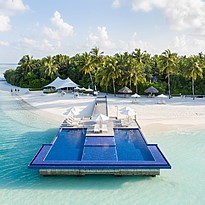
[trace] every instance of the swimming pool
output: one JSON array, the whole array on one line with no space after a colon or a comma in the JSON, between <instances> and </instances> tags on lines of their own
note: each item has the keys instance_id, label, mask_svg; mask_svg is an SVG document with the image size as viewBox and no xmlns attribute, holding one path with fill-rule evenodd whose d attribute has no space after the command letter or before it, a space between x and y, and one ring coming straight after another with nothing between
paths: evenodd
<instances>
[{"instance_id":1,"label":"swimming pool","mask_svg":"<svg viewBox=\"0 0 205 205\"><path fill-rule=\"evenodd\" d=\"M57 135L52 144L54 144L53 145L49 151L47 156L46 156L45 160L81 160L84 142L85 140L85 130L83 129L62 129Z\"/></svg>"},{"instance_id":2,"label":"swimming pool","mask_svg":"<svg viewBox=\"0 0 205 205\"><path fill-rule=\"evenodd\" d=\"M51 144L43 144L41 148L29 165L29 168L39 169L41 174L45 175L49 175L53 172L55 176L59 173L72 175L89 174L102 174L139 175L139 173L154 175L159 174L159 169L171 169L170 165L156 144L148 144L142 134L141 130L137 128L129 129L114 129L114 136L86 136L86 128L60 128L58 133Z\"/></svg>"},{"instance_id":3,"label":"swimming pool","mask_svg":"<svg viewBox=\"0 0 205 205\"><path fill-rule=\"evenodd\" d=\"M141 160L148 161L154 161L154 159L151 153L146 144L146 142L143 137L142 137L140 132L139 129L115 129L114 136L115 134L116 145L118 157L118 160L128 160L143 161Z\"/></svg>"}]
</instances>

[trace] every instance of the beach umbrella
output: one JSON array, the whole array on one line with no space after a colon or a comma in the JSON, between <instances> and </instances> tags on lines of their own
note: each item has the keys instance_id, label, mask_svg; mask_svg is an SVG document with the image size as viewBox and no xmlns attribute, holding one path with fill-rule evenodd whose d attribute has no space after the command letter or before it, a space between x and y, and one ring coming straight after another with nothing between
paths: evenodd
<instances>
[{"instance_id":1,"label":"beach umbrella","mask_svg":"<svg viewBox=\"0 0 205 205\"><path fill-rule=\"evenodd\" d=\"M81 109L75 106L74 105L71 109L77 112L81 112Z\"/></svg>"},{"instance_id":2,"label":"beach umbrella","mask_svg":"<svg viewBox=\"0 0 205 205\"><path fill-rule=\"evenodd\" d=\"M105 115L101 114L100 114L95 117L94 118L95 121L99 121L100 122L100 126L102 126L102 121L106 121L109 120L109 117Z\"/></svg>"},{"instance_id":3,"label":"beach umbrella","mask_svg":"<svg viewBox=\"0 0 205 205\"><path fill-rule=\"evenodd\" d=\"M139 101L136 99L142 97L138 94L136 93L132 95L131 94L132 101L133 103Z\"/></svg>"},{"instance_id":4,"label":"beach umbrella","mask_svg":"<svg viewBox=\"0 0 205 205\"><path fill-rule=\"evenodd\" d=\"M128 118L128 123L130 119L130 116L132 116L136 114L134 109L129 107L124 107L126 108L121 109L121 114L126 115Z\"/></svg>"},{"instance_id":5,"label":"beach umbrella","mask_svg":"<svg viewBox=\"0 0 205 205\"><path fill-rule=\"evenodd\" d=\"M127 106L120 109L121 113L122 112L129 110L130 111L134 111L132 112L136 111L132 108Z\"/></svg>"},{"instance_id":6,"label":"beach umbrella","mask_svg":"<svg viewBox=\"0 0 205 205\"><path fill-rule=\"evenodd\" d=\"M69 107L67 114L68 115L73 115L71 116L75 115L79 115L81 111L81 109L75 106L74 106L70 108Z\"/></svg>"},{"instance_id":7,"label":"beach umbrella","mask_svg":"<svg viewBox=\"0 0 205 205\"><path fill-rule=\"evenodd\" d=\"M136 114L134 109L127 107L125 109L121 110L121 114L127 115L128 116L132 116Z\"/></svg>"},{"instance_id":8,"label":"beach umbrella","mask_svg":"<svg viewBox=\"0 0 205 205\"><path fill-rule=\"evenodd\" d=\"M104 121L109 120L109 117L105 115L101 114L100 114L95 117L94 118L95 121Z\"/></svg>"},{"instance_id":9,"label":"beach umbrella","mask_svg":"<svg viewBox=\"0 0 205 205\"><path fill-rule=\"evenodd\" d=\"M156 97L163 98L167 98L167 96L163 94L161 94Z\"/></svg>"},{"instance_id":10,"label":"beach umbrella","mask_svg":"<svg viewBox=\"0 0 205 205\"><path fill-rule=\"evenodd\" d=\"M72 110L70 110L66 113L68 116L72 116L77 115L80 113L76 111L75 111L71 109Z\"/></svg>"},{"instance_id":11,"label":"beach umbrella","mask_svg":"<svg viewBox=\"0 0 205 205\"><path fill-rule=\"evenodd\" d=\"M125 93L123 94L132 93L132 90L125 86L126 87L124 87L117 91L120 93Z\"/></svg>"},{"instance_id":12,"label":"beach umbrella","mask_svg":"<svg viewBox=\"0 0 205 205\"><path fill-rule=\"evenodd\" d=\"M163 99L167 98L167 96L163 94L159 94L161 95L156 96L161 99L161 103L160 101L161 104L165 104L165 101Z\"/></svg>"},{"instance_id":13,"label":"beach umbrella","mask_svg":"<svg viewBox=\"0 0 205 205\"><path fill-rule=\"evenodd\" d=\"M150 93L151 94L160 92L154 87L152 86L148 88L145 90L145 93Z\"/></svg>"},{"instance_id":14,"label":"beach umbrella","mask_svg":"<svg viewBox=\"0 0 205 205\"><path fill-rule=\"evenodd\" d=\"M133 98L137 98L142 97L138 94L136 93L130 96Z\"/></svg>"}]
</instances>

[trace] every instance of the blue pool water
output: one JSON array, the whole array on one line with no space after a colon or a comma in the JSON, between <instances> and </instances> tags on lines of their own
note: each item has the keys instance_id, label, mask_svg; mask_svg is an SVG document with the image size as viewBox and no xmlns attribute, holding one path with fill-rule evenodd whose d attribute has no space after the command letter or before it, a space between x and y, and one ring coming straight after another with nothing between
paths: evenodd
<instances>
[{"instance_id":1,"label":"blue pool water","mask_svg":"<svg viewBox=\"0 0 205 205\"><path fill-rule=\"evenodd\" d=\"M83 129L63 129L60 133L55 141L55 142L48 154L46 158L46 160L81 160L82 156L83 149L85 138L85 130Z\"/></svg>"},{"instance_id":2,"label":"blue pool water","mask_svg":"<svg viewBox=\"0 0 205 205\"><path fill-rule=\"evenodd\" d=\"M59 124L55 122L54 118L46 119L38 112L34 110L26 108L9 95L9 92L0 92L0 184L0 204L7 205L34 205L38 204L45 205L68 205L83 205L97 204L102 205L111 205L115 204L120 205L128 204L141 205L173 205L177 204L184 205L205 205L204 193L205 187L205 177L204 173L205 167L205 130L178 130L160 135L146 136L150 143L158 143L161 149L172 165L172 170L162 170L160 176L156 177L138 177L128 176L124 177L104 176L96 176L74 177L70 176L64 177L40 177L37 171L28 169L27 166L30 161L43 143L50 143L58 130ZM0 89L4 86L0 82Z\"/></svg>"},{"instance_id":3,"label":"blue pool water","mask_svg":"<svg viewBox=\"0 0 205 205\"><path fill-rule=\"evenodd\" d=\"M100 166L111 166L112 164L116 166L121 166L116 164L119 162L123 162L127 169L130 165L130 161L135 162L135 166L140 166L144 165L148 167L154 166L164 168L170 166L163 158L160 153L155 146L151 149L152 145L147 145L145 139L142 135L141 131L137 128L133 129L114 129L114 136L86 136L86 129L78 128L60 128L56 136L51 144L43 144L40 150L34 158L29 166L31 168L44 168L48 165L49 169L52 165L55 170L59 166L68 166L69 169L72 160L72 167L75 163L76 166L83 164L81 169L85 169L85 166L89 166L87 161L92 162L92 165L94 165L96 161L102 165Z\"/></svg>"},{"instance_id":4,"label":"blue pool water","mask_svg":"<svg viewBox=\"0 0 205 205\"><path fill-rule=\"evenodd\" d=\"M153 161L154 159L152 155L147 147L146 143L141 136L140 132L136 129L128 130L129 129L121 130L115 129L115 133L114 131L115 137L116 145L118 156L118 160L134 160Z\"/></svg>"}]
</instances>

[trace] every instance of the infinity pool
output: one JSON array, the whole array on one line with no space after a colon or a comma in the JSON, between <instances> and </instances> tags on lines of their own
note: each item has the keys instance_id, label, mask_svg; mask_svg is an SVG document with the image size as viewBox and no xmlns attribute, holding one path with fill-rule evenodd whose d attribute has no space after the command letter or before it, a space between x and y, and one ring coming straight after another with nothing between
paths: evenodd
<instances>
[{"instance_id":1,"label":"infinity pool","mask_svg":"<svg viewBox=\"0 0 205 205\"><path fill-rule=\"evenodd\" d=\"M61 128L51 144L44 144L29 165L29 168L44 169L49 169L49 174L53 168L56 176L56 171L58 168L61 173L66 170L70 175L71 171L77 174L83 172L96 174L101 173L121 173L123 172L135 174L135 170L139 170L143 169L148 170L171 169L170 165L156 144L148 144L142 134L141 130L137 128L129 129L114 129L114 136L92 136L86 135L86 129L74 128Z\"/></svg>"},{"instance_id":2,"label":"infinity pool","mask_svg":"<svg viewBox=\"0 0 205 205\"><path fill-rule=\"evenodd\" d=\"M114 133L115 137L117 152L118 156L118 160L136 160L153 161L154 159L150 151L147 146L145 141L142 137L141 134L138 129L116 129Z\"/></svg>"},{"instance_id":3,"label":"infinity pool","mask_svg":"<svg viewBox=\"0 0 205 205\"><path fill-rule=\"evenodd\" d=\"M45 159L46 160L75 160L79 161L84 160L112 160L116 161L127 160L136 160L134 161L140 160L153 161L154 159L149 149L147 148L146 143L141 136L138 129L116 129L113 136L108 136L86 137L86 129L62 129L52 143L53 145Z\"/></svg>"},{"instance_id":4,"label":"infinity pool","mask_svg":"<svg viewBox=\"0 0 205 205\"><path fill-rule=\"evenodd\" d=\"M63 129L63 130L59 132L59 133L52 143L53 145L50 150L45 160L81 160L82 154L85 138L85 130L83 129Z\"/></svg>"}]
</instances>

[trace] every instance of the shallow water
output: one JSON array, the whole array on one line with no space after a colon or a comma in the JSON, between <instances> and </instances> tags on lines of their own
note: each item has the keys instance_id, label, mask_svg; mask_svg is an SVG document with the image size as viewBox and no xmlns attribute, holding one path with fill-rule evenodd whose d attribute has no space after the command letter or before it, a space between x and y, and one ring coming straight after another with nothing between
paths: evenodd
<instances>
[{"instance_id":1,"label":"shallow water","mask_svg":"<svg viewBox=\"0 0 205 205\"><path fill-rule=\"evenodd\" d=\"M171 205L175 204L186 205L192 204L205 205L205 199L204 195L205 185L205 177L204 173L205 167L205 148L205 130L195 131L190 131L186 130L161 134L160 136L146 136L150 143L157 143L171 164L173 170L162 170L160 176L154 177L145 177L129 176L125 177L103 176L63 177L40 177L37 171L28 169L27 166L43 143L50 143L56 134L58 129L58 125L54 119L46 119L44 115L34 108L27 106L22 102L17 100L7 92L0 92L0 170L0 203L5 205L10 204L28 204L32 205L39 204L80 204L104 204L108 205L115 204L142 204Z\"/></svg>"}]
</instances>

